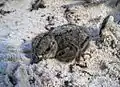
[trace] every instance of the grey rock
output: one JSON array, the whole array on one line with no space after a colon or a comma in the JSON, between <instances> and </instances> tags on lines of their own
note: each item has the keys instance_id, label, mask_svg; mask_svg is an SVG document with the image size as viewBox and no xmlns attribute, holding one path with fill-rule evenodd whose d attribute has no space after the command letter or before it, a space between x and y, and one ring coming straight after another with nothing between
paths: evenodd
<instances>
[{"instance_id":1,"label":"grey rock","mask_svg":"<svg viewBox=\"0 0 120 87\"><path fill-rule=\"evenodd\" d=\"M100 38L102 43L101 44L106 47L110 47L115 48L115 47L118 43L119 37L118 33L117 33L120 27L119 26L119 25L114 22L114 17L113 16L109 16L105 24L104 25L103 29L101 29L101 33L100 34L101 38Z\"/></svg>"}]
</instances>

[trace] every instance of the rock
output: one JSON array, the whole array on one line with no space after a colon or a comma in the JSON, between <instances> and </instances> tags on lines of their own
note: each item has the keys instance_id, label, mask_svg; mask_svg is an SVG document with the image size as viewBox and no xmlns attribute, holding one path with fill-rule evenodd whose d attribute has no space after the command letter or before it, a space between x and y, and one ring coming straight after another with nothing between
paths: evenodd
<instances>
[{"instance_id":1,"label":"rock","mask_svg":"<svg viewBox=\"0 0 120 87\"><path fill-rule=\"evenodd\" d=\"M13 84L11 83L9 78L8 75L4 75L0 74L0 87L13 87Z\"/></svg>"},{"instance_id":2,"label":"rock","mask_svg":"<svg viewBox=\"0 0 120 87\"><path fill-rule=\"evenodd\" d=\"M101 36L100 34L101 37L103 46L107 46L108 48L108 46L112 48L115 48L118 43L119 39L120 39L119 36L118 31L119 33L120 26L114 22L114 17L113 16L109 16L108 19L105 24L103 28L102 30L101 28Z\"/></svg>"},{"instance_id":3,"label":"rock","mask_svg":"<svg viewBox=\"0 0 120 87\"><path fill-rule=\"evenodd\" d=\"M15 74L14 74L17 80L17 83L15 87L31 87L29 81L29 77L26 70L26 66L25 65L21 65L16 71Z\"/></svg>"}]
</instances>

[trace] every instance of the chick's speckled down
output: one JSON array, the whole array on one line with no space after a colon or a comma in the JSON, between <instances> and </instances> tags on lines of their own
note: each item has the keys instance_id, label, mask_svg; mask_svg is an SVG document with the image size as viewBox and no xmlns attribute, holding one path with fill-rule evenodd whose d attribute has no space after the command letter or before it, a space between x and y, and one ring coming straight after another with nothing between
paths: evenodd
<instances>
[{"instance_id":1,"label":"chick's speckled down","mask_svg":"<svg viewBox=\"0 0 120 87\"><path fill-rule=\"evenodd\" d=\"M64 24L66 25L59 26L57 27L53 30L47 33L41 37L41 35L38 35L37 38L34 39L32 44L33 48L33 52L38 58L39 59L49 58L53 57L59 60L60 61L68 62L73 60L75 58L79 58L81 53L85 53L84 52L86 49L89 43L89 37L87 33L86 32L85 28L83 27L72 24Z\"/></svg>"}]
</instances>

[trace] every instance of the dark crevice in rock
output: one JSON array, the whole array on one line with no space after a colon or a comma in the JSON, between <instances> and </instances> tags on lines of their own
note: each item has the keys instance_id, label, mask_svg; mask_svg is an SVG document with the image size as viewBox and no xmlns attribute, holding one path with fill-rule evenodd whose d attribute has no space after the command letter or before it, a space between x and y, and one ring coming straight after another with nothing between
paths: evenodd
<instances>
[{"instance_id":1,"label":"dark crevice in rock","mask_svg":"<svg viewBox=\"0 0 120 87\"><path fill-rule=\"evenodd\" d=\"M68 87L69 82L68 81L64 81L64 83L65 87Z\"/></svg>"},{"instance_id":2,"label":"dark crevice in rock","mask_svg":"<svg viewBox=\"0 0 120 87\"><path fill-rule=\"evenodd\" d=\"M76 66L79 66L81 68L87 68L87 66L88 68L87 63L83 64L76 64Z\"/></svg>"},{"instance_id":3,"label":"dark crevice in rock","mask_svg":"<svg viewBox=\"0 0 120 87\"><path fill-rule=\"evenodd\" d=\"M115 7L116 5L117 7L120 2L120 0L117 0L115 4Z\"/></svg>"},{"instance_id":4,"label":"dark crevice in rock","mask_svg":"<svg viewBox=\"0 0 120 87\"><path fill-rule=\"evenodd\" d=\"M17 79L13 76L8 76L9 80L13 85L15 87L15 86L17 83Z\"/></svg>"},{"instance_id":5,"label":"dark crevice in rock","mask_svg":"<svg viewBox=\"0 0 120 87\"><path fill-rule=\"evenodd\" d=\"M72 85L72 81L64 81L64 86L62 87L74 87Z\"/></svg>"},{"instance_id":6,"label":"dark crevice in rock","mask_svg":"<svg viewBox=\"0 0 120 87\"><path fill-rule=\"evenodd\" d=\"M38 75L40 78L43 74L44 73L39 73Z\"/></svg>"},{"instance_id":7,"label":"dark crevice in rock","mask_svg":"<svg viewBox=\"0 0 120 87\"><path fill-rule=\"evenodd\" d=\"M4 6L6 4L4 3L0 3L0 7Z\"/></svg>"},{"instance_id":8,"label":"dark crevice in rock","mask_svg":"<svg viewBox=\"0 0 120 87\"><path fill-rule=\"evenodd\" d=\"M87 74L90 76L94 76L89 72L84 70L80 70L82 73Z\"/></svg>"},{"instance_id":9,"label":"dark crevice in rock","mask_svg":"<svg viewBox=\"0 0 120 87\"><path fill-rule=\"evenodd\" d=\"M114 40L112 40L110 46L113 50L114 49L117 47Z\"/></svg>"},{"instance_id":10,"label":"dark crevice in rock","mask_svg":"<svg viewBox=\"0 0 120 87\"><path fill-rule=\"evenodd\" d=\"M46 8L45 4L43 0L36 0L35 3L32 4L32 9L31 7L30 11L34 10L38 10L40 8Z\"/></svg>"},{"instance_id":11,"label":"dark crevice in rock","mask_svg":"<svg viewBox=\"0 0 120 87\"><path fill-rule=\"evenodd\" d=\"M30 84L34 84L36 79L34 77L31 79L29 79Z\"/></svg>"},{"instance_id":12,"label":"dark crevice in rock","mask_svg":"<svg viewBox=\"0 0 120 87\"><path fill-rule=\"evenodd\" d=\"M102 62L102 60L100 64L100 69L103 70L107 69L108 68L105 63L106 62Z\"/></svg>"},{"instance_id":13,"label":"dark crevice in rock","mask_svg":"<svg viewBox=\"0 0 120 87\"><path fill-rule=\"evenodd\" d=\"M15 76L14 75L14 74L17 70L20 65L18 63L15 68L12 70L12 74L10 75L8 75L9 80L13 85L15 87L16 83L17 85L17 80Z\"/></svg>"},{"instance_id":14,"label":"dark crevice in rock","mask_svg":"<svg viewBox=\"0 0 120 87\"><path fill-rule=\"evenodd\" d=\"M17 64L13 71L13 75L15 73L20 65L21 64Z\"/></svg>"},{"instance_id":15,"label":"dark crevice in rock","mask_svg":"<svg viewBox=\"0 0 120 87\"><path fill-rule=\"evenodd\" d=\"M69 72L72 73L74 72L73 69L72 65L69 65Z\"/></svg>"},{"instance_id":16,"label":"dark crevice in rock","mask_svg":"<svg viewBox=\"0 0 120 87\"><path fill-rule=\"evenodd\" d=\"M54 16L48 16L46 20L48 21L52 21L54 18Z\"/></svg>"},{"instance_id":17,"label":"dark crevice in rock","mask_svg":"<svg viewBox=\"0 0 120 87\"><path fill-rule=\"evenodd\" d=\"M69 19L70 15L75 13L72 12L72 14L69 6L64 6L63 8L65 9L64 14L65 19L69 22L67 23L71 23L71 21Z\"/></svg>"},{"instance_id":18,"label":"dark crevice in rock","mask_svg":"<svg viewBox=\"0 0 120 87\"><path fill-rule=\"evenodd\" d=\"M120 59L120 49L118 49L116 54L114 55L118 56L116 57Z\"/></svg>"},{"instance_id":19,"label":"dark crevice in rock","mask_svg":"<svg viewBox=\"0 0 120 87\"><path fill-rule=\"evenodd\" d=\"M119 83L120 85L120 77L118 77Z\"/></svg>"},{"instance_id":20,"label":"dark crevice in rock","mask_svg":"<svg viewBox=\"0 0 120 87\"><path fill-rule=\"evenodd\" d=\"M0 9L0 14L4 16L6 14L12 13L10 12L12 11L7 11Z\"/></svg>"},{"instance_id":21,"label":"dark crevice in rock","mask_svg":"<svg viewBox=\"0 0 120 87\"><path fill-rule=\"evenodd\" d=\"M107 17L106 16L101 25L101 26L99 34L101 37L103 29L105 28L106 24L107 23L110 16L109 14Z\"/></svg>"},{"instance_id":22,"label":"dark crevice in rock","mask_svg":"<svg viewBox=\"0 0 120 87\"><path fill-rule=\"evenodd\" d=\"M62 78L61 75L61 71L57 73L56 76L58 79L61 78Z\"/></svg>"}]
</instances>

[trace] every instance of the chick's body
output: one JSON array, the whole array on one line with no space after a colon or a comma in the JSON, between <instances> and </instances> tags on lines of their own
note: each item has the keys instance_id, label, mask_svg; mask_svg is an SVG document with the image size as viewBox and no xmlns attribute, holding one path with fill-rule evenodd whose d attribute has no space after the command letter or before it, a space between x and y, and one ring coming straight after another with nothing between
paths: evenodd
<instances>
[{"instance_id":1,"label":"chick's body","mask_svg":"<svg viewBox=\"0 0 120 87\"><path fill-rule=\"evenodd\" d=\"M59 26L57 27L53 30L49 32L45 35L42 35L44 36L40 38L42 39L37 39L33 40L33 52L39 59L41 54L42 56L42 58L47 57L48 58L53 57L59 60L59 61L66 62L72 61L74 58L79 57L80 57L80 54L84 52L89 43L89 37L85 30L85 28L83 27L72 24L64 24L66 25ZM40 36L41 35L37 36L40 37Z\"/></svg>"}]
</instances>

